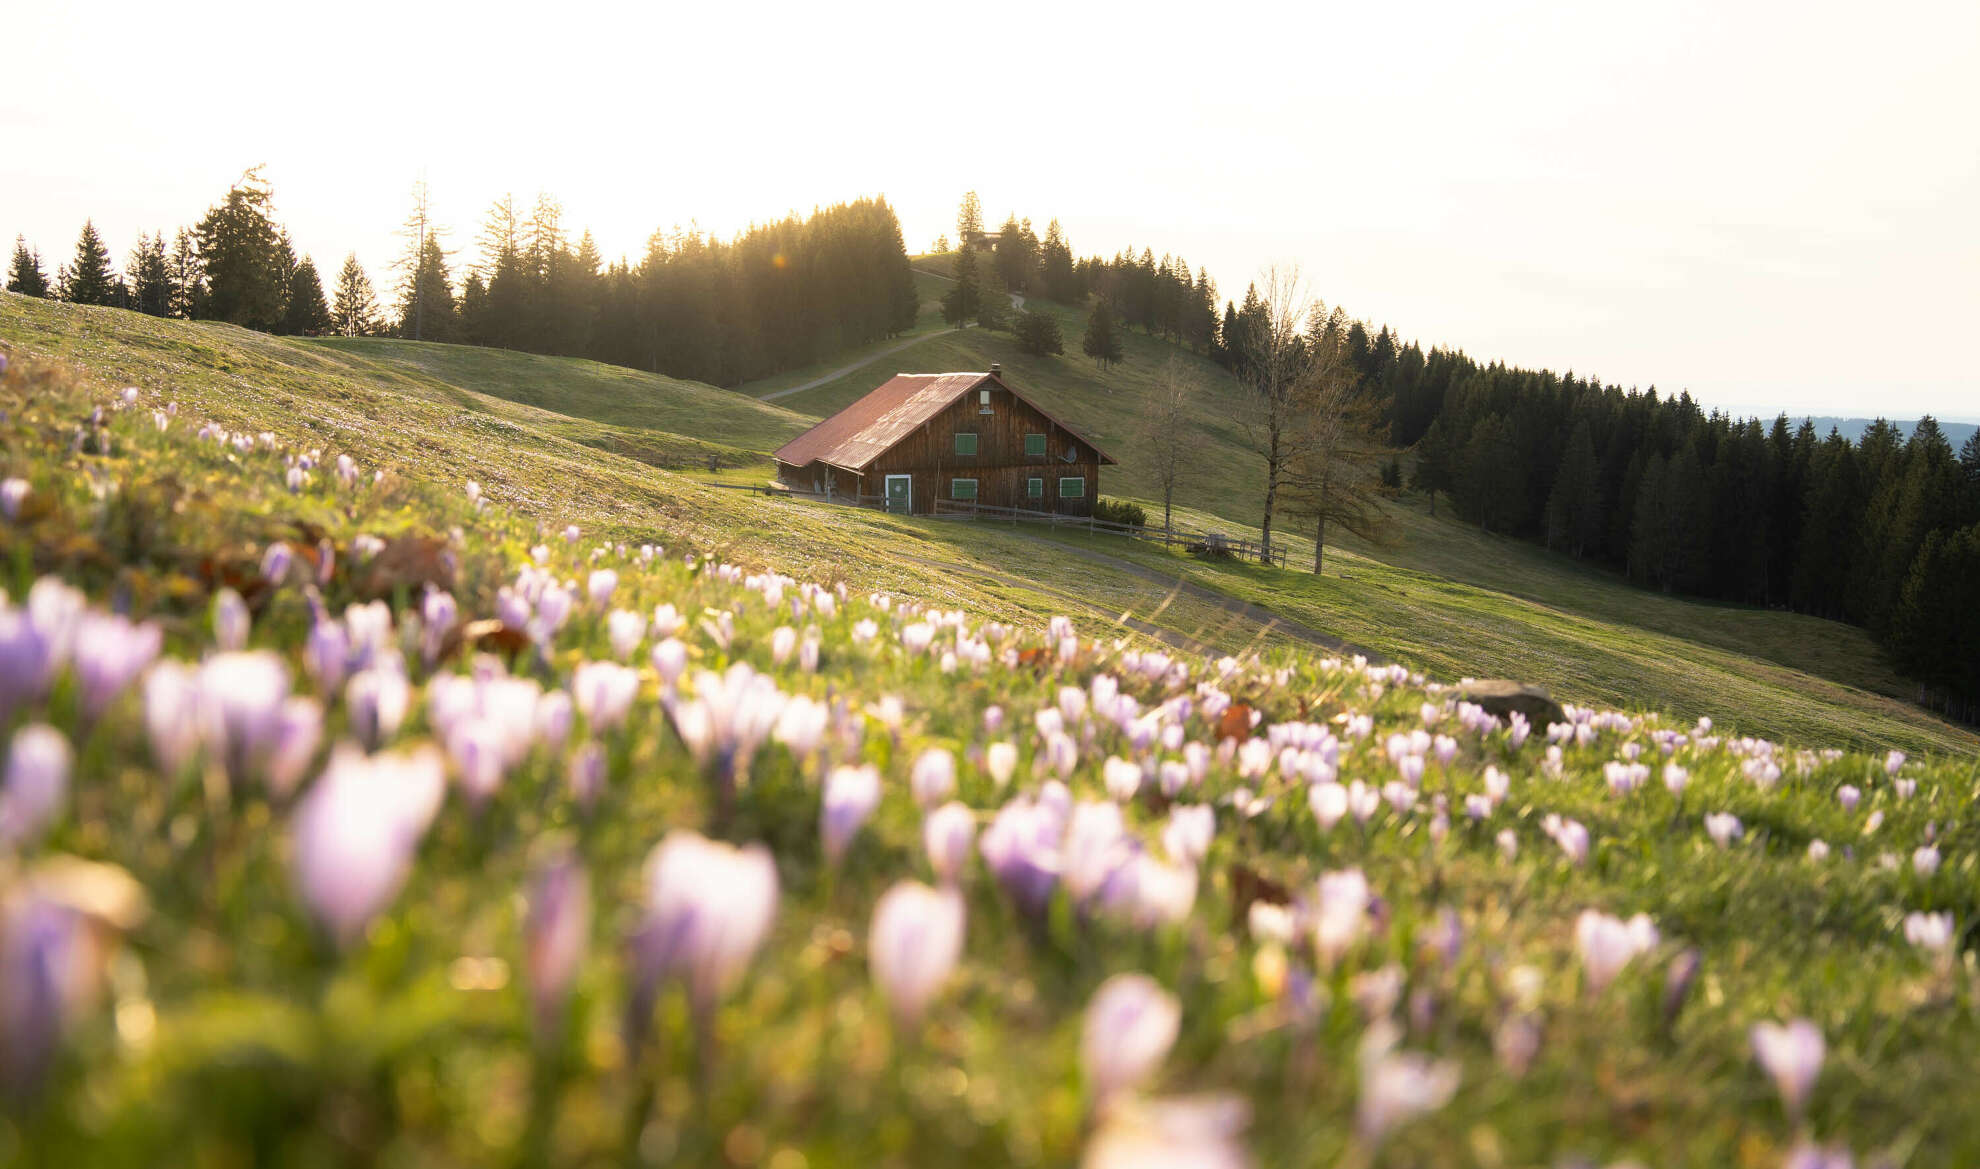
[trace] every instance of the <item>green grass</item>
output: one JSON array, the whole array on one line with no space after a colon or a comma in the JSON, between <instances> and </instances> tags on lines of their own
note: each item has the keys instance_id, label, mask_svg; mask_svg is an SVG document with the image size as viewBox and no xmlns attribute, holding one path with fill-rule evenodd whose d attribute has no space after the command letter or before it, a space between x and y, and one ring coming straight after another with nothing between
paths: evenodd
<instances>
[{"instance_id":1,"label":"green grass","mask_svg":"<svg viewBox=\"0 0 1980 1169\"><path fill-rule=\"evenodd\" d=\"M22 520L0 525L0 582L14 599L47 573L162 629L171 657L208 656L211 578L231 575L255 598L249 648L275 654L299 683L311 613L382 595L403 630L419 607L416 578L363 563L358 535L438 541L463 619L486 617L550 526L582 522L581 542L549 541L548 570L580 582L596 562L620 572L612 604L709 616L681 634L699 668L745 665L838 712L830 762L870 761L884 776L880 807L835 869L819 845L821 756L764 743L728 801L663 710L661 681L638 654L639 689L623 727L578 726L572 744L533 743L478 809L455 786L377 916L340 946L315 920L297 879L298 804L251 776L230 780L216 757L170 774L154 760L136 692L85 719L67 674L12 718L48 724L78 753L70 790L45 831L0 863L0 924L36 897L101 908L128 885L144 905L96 925L62 968L101 973L105 993L70 1010L40 1091L0 1101L0 1165L252 1164L430 1166L639 1164L886 1167L1077 1164L1098 1120L1079 1062L1083 1008L1108 976L1142 971L1176 998L1180 1030L1144 1088L1151 1097L1228 1092L1250 1107L1243 1143L1259 1165L1535 1166L1565 1161L1775 1168L1803 1136L1921 1169L1956 1169L1980 1160L1969 1100L1980 1000L1970 929L1980 912L1972 759L1912 761L1902 793L1876 753L1796 760L1771 788L1748 780L1725 742L1675 746L1691 786L1611 793L1601 771L1633 745L1659 766L1658 719L1625 719L1545 769L1543 746L1436 722L1457 741L1452 765L1426 767L1419 809L1321 829L1302 780L1217 757L1181 799L1214 808L1216 827L1188 913L1171 925L1137 926L1097 906L1022 914L975 859L960 874L967 923L961 961L917 1025L896 1025L875 988L867 925L884 889L930 875L908 772L925 748L957 752L957 797L980 822L1039 779L1036 716L1106 674L1146 711L1189 696L1195 713L1167 716L1193 743L1219 738L1204 702L1222 693L1255 707L1260 729L1369 715L1374 733L1340 745L1342 779L1393 780L1384 745L1448 696L1271 647L1257 660L1162 682L1140 676L1092 611L1071 661L1038 636L1065 592L1136 599L1147 586L1022 533L781 503L719 489L527 426L533 407L476 400L472 409L322 370L290 376L282 342L3 299L0 330L16 363L0 384L0 473L32 484ZM685 828L768 848L777 867L778 911L749 967L700 1022L678 987L629 1020L629 944L649 897L644 862L657 841ZM1338 962L1249 935L1249 892L1272 884L1309 898L1320 874L1361 868L1382 904ZM1377 1142L1355 1135L1367 1015L1397 1018L1405 1045L1461 1072L1450 1102ZM595 900L568 997L540 1030L531 1013L529 908L541 864L561 853L583 866ZM1749 1054L1751 1026L1806 1017L1829 1050L1799 1126ZM1600 992L1587 985L1572 941L1576 914L1587 908L1654 917L1661 939ZM992 665L950 671L900 636L923 613L860 595L884 579L964 618L994 649ZM579 663L609 658L604 614L581 607L558 637L502 667L552 690L571 686ZM1389 603L1375 593L1304 599L1287 581L1329 591L1341 581L1218 566L1219 583L1375 627ZM772 602L685 551L855 585L831 614ZM1102 760L1141 754L1117 723L1075 720L1074 798L1105 802ZM259 586L263 547L308 528L337 551L311 585ZM313 447L360 457L359 487L284 484L285 456ZM1903 941L1905 913L1950 912L1963 939L1942 962ZM1540 1029L1532 1065L1517 1074L1494 1056L1493 1034L1517 1014ZM496 668L464 653L423 661L417 635L405 641L412 684ZM1165 800L1137 796L1120 809L1132 840L1159 857ZM566 780L573 749L604 750L603 792L587 810ZM105 442L75 443L77 426L127 382L143 387L138 409L109 411ZM1459 811L1489 766L1510 776L1507 800L1476 826ZM774 660L774 629L817 628L818 672ZM1349 581L1434 593L1436 579L1349 559ZM1573 864L1541 832L1549 813L1587 825L1590 856ZM246 452L193 436L206 418L282 436ZM1006 737L1021 751L1012 788L996 785L975 752ZM432 743L434 706L417 700L392 750ZM352 735L351 713L335 691L320 698L328 742ZM1745 836L1717 848L1699 822L1715 810L1739 815ZM1696 982L1671 1001L1666 970L1689 950L1702 962ZM651 566L608 546L613 539L664 541L670 553ZM459 481L482 466L493 505L471 509ZM1385 972L1399 981L1392 1007L1356 990ZM1458 616L1454 645L1511 618ZM1929 836L1945 857L1930 875L1907 860ZM85 375L21 360L59 346ZM1199 571L1110 540L1107 553ZM1229 806L1240 787L1267 801L1254 817ZM1450 586L1437 608L1486 603ZM180 409L162 433L150 418L169 399ZM1863 807L1843 808L1840 785L1861 787ZM1604 624L1611 648L1636 635Z\"/></svg>"}]
</instances>

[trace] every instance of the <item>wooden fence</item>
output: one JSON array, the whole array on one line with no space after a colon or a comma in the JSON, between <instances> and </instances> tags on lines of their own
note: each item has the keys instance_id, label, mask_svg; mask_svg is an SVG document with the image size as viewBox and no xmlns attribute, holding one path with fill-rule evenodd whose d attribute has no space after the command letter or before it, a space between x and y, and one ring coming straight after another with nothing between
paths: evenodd
<instances>
[{"instance_id":1,"label":"wooden fence","mask_svg":"<svg viewBox=\"0 0 1980 1169\"><path fill-rule=\"evenodd\" d=\"M1247 538L1231 538L1220 533L1151 526L1134 526L1095 518L937 498L933 514L935 518L974 521L991 520L1011 523L1042 523L1050 527L1111 534L1184 548L1192 553L1220 555L1269 563L1286 568L1289 558L1283 546L1274 547L1268 560L1258 540ZM813 494L774 485L708 483L718 488L880 510L887 508L884 497Z\"/></svg>"}]
</instances>

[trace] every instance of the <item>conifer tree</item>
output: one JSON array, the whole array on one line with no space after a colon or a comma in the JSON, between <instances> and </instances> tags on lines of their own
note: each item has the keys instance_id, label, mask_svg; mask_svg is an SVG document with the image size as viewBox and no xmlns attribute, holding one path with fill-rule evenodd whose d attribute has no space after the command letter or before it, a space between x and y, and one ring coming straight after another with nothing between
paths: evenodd
<instances>
[{"instance_id":1,"label":"conifer tree","mask_svg":"<svg viewBox=\"0 0 1980 1169\"><path fill-rule=\"evenodd\" d=\"M1056 316L1039 310L1029 309L1020 314L1014 330L1014 335L1020 350L1028 354L1043 356L1063 354L1064 348L1061 332Z\"/></svg>"},{"instance_id":2,"label":"conifer tree","mask_svg":"<svg viewBox=\"0 0 1980 1169\"><path fill-rule=\"evenodd\" d=\"M59 272L60 299L72 303L94 305L107 305L113 303L117 289L109 251L90 220L86 220L77 242L74 259Z\"/></svg>"},{"instance_id":3,"label":"conifer tree","mask_svg":"<svg viewBox=\"0 0 1980 1169\"><path fill-rule=\"evenodd\" d=\"M398 336L419 340L448 341L453 339L457 326L456 311L444 254L438 235L428 231L414 263L403 280L400 293Z\"/></svg>"},{"instance_id":4,"label":"conifer tree","mask_svg":"<svg viewBox=\"0 0 1980 1169\"><path fill-rule=\"evenodd\" d=\"M290 335L319 336L334 332L334 322L326 300L320 276L311 258L305 257L298 262L290 278L286 308L280 331Z\"/></svg>"},{"instance_id":5,"label":"conifer tree","mask_svg":"<svg viewBox=\"0 0 1980 1169\"><path fill-rule=\"evenodd\" d=\"M279 328L285 308L294 256L272 216L272 191L257 167L247 170L219 205L211 208L195 229L206 285L204 316L263 331Z\"/></svg>"},{"instance_id":6,"label":"conifer tree","mask_svg":"<svg viewBox=\"0 0 1980 1169\"><path fill-rule=\"evenodd\" d=\"M948 237L945 233L938 236L931 247L930 254L937 255L946 255L950 253L951 247Z\"/></svg>"},{"instance_id":7,"label":"conifer tree","mask_svg":"<svg viewBox=\"0 0 1980 1169\"><path fill-rule=\"evenodd\" d=\"M1601 528L1597 478L1598 470L1588 423L1584 420L1577 423L1562 458L1546 507L1546 542L1549 547L1580 558L1599 536Z\"/></svg>"},{"instance_id":8,"label":"conifer tree","mask_svg":"<svg viewBox=\"0 0 1980 1169\"><path fill-rule=\"evenodd\" d=\"M149 315L162 317L171 315L176 293L162 231L153 237L141 234L128 262L131 278L131 308Z\"/></svg>"},{"instance_id":9,"label":"conifer tree","mask_svg":"<svg viewBox=\"0 0 1980 1169\"><path fill-rule=\"evenodd\" d=\"M957 254L953 275L954 285L942 298L943 317L954 327L961 328L980 315L984 298L979 282L975 248L966 243Z\"/></svg>"},{"instance_id":10,"label":"conifer tree","mask_svg":"<svg viewBox=\"0 0 1980 1169\"><path fill-rule=\"evenodd\" d=\"M45 298L50 295L50 286L39 253L30 249L23 236L18 236L9 269L6 290L26 296Z\"/></svg>"},{"instance_id":11,"label":"conifer tree","mask_svg":"<svg viewBox=\"0 0 1980 1169\"><path fill-rule=\"evenodd\" d=\"M1454 455L1443 420L1439 417L1419 440L1416 447L1417 460L1411 477L1410 488L1427 493L1429 500L1429 512L1434 517L1437 492L1448 492L1455 487Z\"/></svg>"},{"instance_id":12,"label":"conifer tree","mask_svg":"<svg viewBox=\"0 0 1980 1169\"><path fill-rule=\"evenodd\" d=\"M355 254L350 253L340 270L337 282L332 313L332 326L336 334L347 337L367 336L377 331L377 307L371 282Z\"/></svg>"},{"instance_id":13,"label":"conifer tree","mask_svg":"<svg viewBox=\"0 0 1980 1169\"><path fill-rule=\"evenodd\" d=\"M1104 296L1096 304L1088 319L1082 342L1082 353L1100 362L1103 368L1110 368L1115 363L1121 360L1124 352L1122 342L1116 330L1112 310Z\"/></svg>"},{"instance_id":14,"label":"conifer tree","mask_svg":"<svg viewBox=\"0 0 1980 1169\"><path fill-rule=\"evenodd\" d=\"M1077 303L1083 296L1071 248L1057 219L1049 221L1046 235L1040 246L1039 264L1043 295L1057 302L1067 304Z\"/></svg>"},{"instance_id":15,"label":"conifer tree","mask_svg":"<svg viewBox=\"0 0 1980 1169\"><path fill-rule=\"evenodd\" d=\"M978 246L983 235L983 220L980 200L975 190L967 191L958 210L957 225L957 248L967 251Z\"/></svg>"},{"instance_id":16,"label":"conifer tree","mask_svg":"<svg viewBox=\"0 0 1980 1169\"><path fill-rule=\"evenodd\" d=\"M168 262L173 290L171 315L185 319L197 319L205 315L206 299L205 270L199 254L196 238L187 228L180 228L176 233Z\"/></svg>"}]
</instances>

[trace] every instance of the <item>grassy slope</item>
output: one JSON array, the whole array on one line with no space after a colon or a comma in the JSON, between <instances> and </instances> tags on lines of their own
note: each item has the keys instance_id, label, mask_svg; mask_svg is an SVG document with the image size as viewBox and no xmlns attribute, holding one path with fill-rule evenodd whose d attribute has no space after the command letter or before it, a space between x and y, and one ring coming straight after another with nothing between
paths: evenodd
<instances>
[{"instance_id":1,"label":"grassy slope","mask_svg":"<svg viewBox=\"0 0 1980 1169\"><path fill-rule=\"evenodd\" d=\"M709 452L745 464L725 479L761 478L744 453L700 440L719 437L762 450L806 423L807 417L715 388L566 359L382 340L296 342L213 325L192 325L6 297L0 304L0 337L35 352L72 357L109 380L181 388L229 425L283 430L300 419L328 443L428 475L479 479L494 497L557 525L570 520L644 540L662 523L691 525L698 543L750 563L773 563L1007 618L1037 608L1135 615L1224 649L1284 642L1201 600L1094 563L1040 554L1033 530L944 524L808 506L795 524L789 506L637 466L702 468ZM1809 618L1666 598L1522 544L1405 511L1397 515L1405 540L1391 549L1335 553L1325 579L1208 565L1109 539L1097 547L1159 573L1182 576L1442 676L1501 674L1542 682L1573 701L1639 704L1689 718L1710 712L1746 732L1823 743L1887 744L1910 750L1974 752L1980 739L1893 699L1905 689L1861 630ZM905 368L932 368L928 354L948 354L951 368L979 368L995 359L1082 424L1089 413L1101 443L1132 451L1122 421L1172 349L1132 335L1128 361L1105 377L1090 361L1025 358L1003 334L941 332L902 354ZM1206 415L1211 448L1232 463L1232 495L1248 474L1227 423L1220 436ZM1178 523L1230 529L1230 514L1185 509ZM842 380L851 394L893 371L888 363ZM830 386L781 404L830 410ZM665 433L665 425L693 430L698 440ZM1294 534L1295 557L1311 557Z\"/></svg>"},{"instance_id":2,"label":"grassy slope","mask_svg":"<svg viewBox=\"0 0 1980 1169\"><path fill-rule=\"evenodd\" d=\"M1736 694L1754 732L1890 742L1962 752L1980 748L1980 737L1914 708L1906 700L1913 688L1863 629L1797 614L1672 597L1637 588L1616 574L1428 512L1419 497L1408 497L1393 508L1394 540L1378 547L1345 535L1323 582L1306 575L1236 574L1180 561L1160 565L1372 649L1449 675L1499 673L1536 680L1586 701L1635 701L1679 713L1700 714ZM1128 331L1125 360L1110 371L1076 353L1086 313L1035 299L1029 304L1058 315L1072 355L1042 358L1021 354L1009 335L974 330L941 332L895 356L778 404L822 414L841 408L899 369L980 369L999 361L1016 384L1035 394L1122 461L1103 474L1106 495L1158 501L1135 430L1138 406L1175 356L1199 381L1201 456L1177 492L1178 525L1231 532L1257 524L1259 460L1247 450L1239 410L1241 390L1220 368L1159 340ZM1312 562L1311 536L1281 529L1298 565Z\"/></svg>"}]
</instances>

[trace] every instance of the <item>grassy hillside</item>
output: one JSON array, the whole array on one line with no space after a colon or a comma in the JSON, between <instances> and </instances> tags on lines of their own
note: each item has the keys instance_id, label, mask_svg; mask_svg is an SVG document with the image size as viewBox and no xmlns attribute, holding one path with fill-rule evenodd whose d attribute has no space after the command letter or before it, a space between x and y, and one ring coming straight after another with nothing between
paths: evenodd
<instances>
[{"instance_id":1,"label":"grassy hillside","mask_svg":"<svg viewBox=\"0 0 1980 1169\"><path fill-rule=\"evenodd\" d=\"M1141 629L1225 650L1293 644L1300 636L1216 596L1237 598L1325 635L1444 676L1510 675L1542 683L1579 702L1634 702L1687 719L1710 713L1738 730L1820 744L1888 745L1914 751L1976 751L1980 738L1903 704L1904 686L1860 631L1807 617L1687 602L1648 593L1517 542L1484 536L1465 526L1402 512L1405 540L1394 548L1337 554L1326 578L1216 566L1110 539L1095 543L1101 562L1043 551L1034 530L916 520L764 499L664 470L703 467L710 452L741 469L725 479L761 480L761 452L807 417L724 391L583 362L397 341L303 341L8 297L0 300L0 337L24 351L72 359L103 380L165 391L231 427L311 435L309 441L361 453L368 462L441 483L477 479L493 498L555 528L572 521L617 539L644 542L671 528L736 560L912 594L1002 619L1043 609L1104 616L1122 631ZM1169 347L1135 337L1138 359L1103 377L1093 365L1083 393L1128 399L1143 392ZM916 346L952 346L957 368L983 368L987 357L1018 365L1005 336L948 330ZM1023 382L1060 407L1077 398L1043 377ZM1180 523L1230 529L1230 517L1185 510ZM693 439L639 424L642 417L692 429ZM719 434L754 446L749 450L706 442ZM1179 577L1214 595L1177 589ZM1311 553L1293 537L1295 560Z\"/></svg>"},{"instance_id":2,"label":"grassy hillside","mask_svg":"<svg viewBox=\"0 0 1980 1169\"><path fill-rule=\"evenodd\" d=\"M409 1166L1269 1166L1806 1165L1883 1164L1952 1169L1980 1162L1969 1097L1980 1024L1980 845L1971 761L1803 751L1625 710L1579 710L1528 735L1427 679L1289 652L1238 662L1144 654L1094 614L1047 632L1056 598L994 585L1000 568L1097 593L1117 571L1026 536L743 498L539 431L536 407L431 397L290 368L279 344L107 312L20 305L0 300L10 367L0 379L1 724L9 757L0 796L0 1166L206 1165ZM23 358L24 320L65 338L95 377ZM863 582L891 573L940 606L864 595ZM228 366L205 374L172 354L192 343ZM460 480L483 465L502 476L478 502Z\"/></svg>"}]
</instances>

